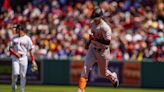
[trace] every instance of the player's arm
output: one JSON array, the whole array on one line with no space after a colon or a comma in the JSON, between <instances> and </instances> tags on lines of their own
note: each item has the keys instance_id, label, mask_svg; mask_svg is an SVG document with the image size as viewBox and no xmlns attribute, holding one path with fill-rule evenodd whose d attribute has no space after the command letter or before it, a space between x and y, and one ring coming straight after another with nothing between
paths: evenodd
<instances>
[{"instance_id":1,"label":"player's arm","mask_svg":"<svg viewBox=\"0 0 164 92\"><path fill-rule=\"evenodd\" d=\"M85 49L88 49L90 45L91 41L90 37L89 36L89 40L86 41Z\"/></svg>"},{"instance_id":2,"label":"player's arm","mask_svg":"<svg viewBox=\"0 0 164 92\"><path fill-rule=\"evenodd\" d=\"M32 63L36 63L35 58L35 56L32 49L29 50L29 51Z\"/></svg>"},{"instance_id":3,"label":"player's arm","mask_svg":"<svg viewBox=\"0 0 164 92\"><path fill-rule=\"evenodd\" d=\"M105 32L102 38L94 38L93 40L103 44L108 45L110 44L110 38L108 38L108 36L106 34Z\"/></svg>"},{"instance_id":4,"label":"player's arm","mask_svg":"<svg viewBox=\"0 0 164 92\"><path fill-rule=\"evenodd\" d=\"M35 59L34 51L33 50L34 46L30 38L29 39L29 44L27 49L28 49L31 59L32 63L32 70L34 71L38 70L37 65Z\"/></svg>"},{"instance_id":5,"label":"player's arm","mask_svg":"<svg viewBox=\"0 0 164 92\"><path fill-rule=\"evenodd\" d=\"M107 25L102 29L104 30L103 33L103 38L102 39L98 39L98 41L107 45L109 45L111 40L112 32L112 31L109 25Z\"/></svg>"},{"instance_id":6,"label":"player's arm","mask_svg":"<svg viewBox=\"0 0 164 92\"><path fill-rule=\"evenodd\" d=\"M11 55L15 55L17 58L21 58L23 56L21 54L17 53L16 52L13 48L9 48L9 49Z\"/></svg>"},{"instance_id":7,"label":"player's arm","mask_svg":"<svg viewBox=\"0 0 164 92\"><path fill-rule=\"evenodd\" d=\"M85 48L88 49L92 40L96 40L95 39L93 35L94 34L93 31L89 30L88 32L89 36L88 42L87 40L86 43Z\"/></svg>"},{"instance_id":8,"label":"player's arm","mask_svg":"<svg viewBox=\"0 0 164 92\"><path fill-rule=\"evenodd\" d=\"M32 63L33 62L35 62L35 56L32 49L29 50L29 51Z\"/></svg>"},{"instance_id":9,"label":"player's arm","mask_svg":"<svg viewBox=\"0 0 164 92\"><path fill-rule=\"evenodd\" d=\"M34 71L38 70L38 68L35 60L35 56L32 49L29 50L29 51L32 63L32 71Z\"/></svg>"},{"instance_id":10,"label":"player's arm","mask_svg":"<svg viewBox=\"0 0 164 92\"><path fill-rule=\"evenodd\" d=\"M13 55L17 57L18 58L22 57L22 55L16 52L13 48L13 42L11 41L9 46L8 49L10 53L10 55Z\"/></svg>"}]
</instances>

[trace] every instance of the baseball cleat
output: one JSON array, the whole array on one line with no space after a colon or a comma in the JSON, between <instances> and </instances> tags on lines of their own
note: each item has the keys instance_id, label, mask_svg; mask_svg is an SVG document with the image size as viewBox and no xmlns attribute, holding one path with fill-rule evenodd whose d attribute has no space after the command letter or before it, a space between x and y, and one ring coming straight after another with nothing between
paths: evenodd
<instances>
[{"instance_id":1,"label":"baseball cleat","mask_svg":"<svg viewBox=\"0 0 164 92\"><path fill-rule=\"evenodd\" d=\"M82 91L79 87L77 92L86 92L84 90Z\"/></svg>"},{"instance_id":2,"label":"baseball cleat","mask_svg":"<svg viewBox=\"0 0 164 92\"><path fill-rule=\"evenodd\" d=\"M119 86L119 81L116 73L114 71L113 75L115 78L113 83L113 87L115 87L115 88Z\"/></svg>"},{"instance_id":3,"label":"baseball cleat","mask_svg":"<svg viewBox=\"0 0 164 92\"><path fill-rule=\"evenodd\" d=\"M18 85L13 85L12 88L12 92L16 92L17 86Z\"/></svg>"}]
</instances>

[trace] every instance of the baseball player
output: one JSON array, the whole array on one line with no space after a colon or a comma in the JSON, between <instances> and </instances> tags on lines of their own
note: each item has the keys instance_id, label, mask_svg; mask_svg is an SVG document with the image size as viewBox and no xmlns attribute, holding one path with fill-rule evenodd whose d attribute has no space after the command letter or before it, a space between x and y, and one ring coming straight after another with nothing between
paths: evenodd
<instances>
[{"instance_id":1,"label":"baseball player","mask_svg":"<svg viewBox=\"0 0 164 92\"><path fill-rule=\"evenodd\" d=\"M16 31L17 35L11 40L9 48L10 54L12 55L11 59L12 57L12 92L16 92L16 84L18 76L19 74L20 76L20 92L24 92L26 81L26 74L28 63L28 53L29 51L32 61L32 67L35 67L36 71L37 69L37 65L35 61L35 56L34 58L33 50L32 50L34 47L32 42L29 36L26 35L25 29L25 25L20 24L15 27L16 29Z\"/></svg>"},{"instance_id":2,"label":"baseball player","mask_svg":"<svg viewBox=\"0 0 164 92\"><path fill-rule=\"evenodd\" d=\"M84 61L84 67L79 80L79 85L78 92L85 92L85 89L87 82L89 72L92 68L92 66L96 63L98 63L99 70L101 75L106 78L110 80L112 83L114 87L118 87L119 83L119 81L115 72L111 72L111 71L107 69L109 58L108 56L110 52L109 46L111 39L112 32L110 26L102 19L103 11L99 8L98 7L94 9L92 14L91 19L94 19L91 22L91 28L90 41L90 45Z\"/></svg>"}]
</instances>

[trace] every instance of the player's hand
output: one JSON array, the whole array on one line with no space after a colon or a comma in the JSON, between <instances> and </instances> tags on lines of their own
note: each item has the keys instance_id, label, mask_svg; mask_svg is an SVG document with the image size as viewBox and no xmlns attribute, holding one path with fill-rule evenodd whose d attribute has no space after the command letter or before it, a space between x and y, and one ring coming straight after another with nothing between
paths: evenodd
<instances>
[{"instance_id":1,"label":"player's hand","mask_svg":"<svg viewBox=\"0 0 164 92\"><path fill-rule=\"evenodd\" d=\"M90 39L89 41L87 41L85 45L85 49L89 49L89 48L91 41Z\"/></svg>"},{"instance_id":2,"label":"player's hand","mask_svg":"<svg viewBox=\"0 0 164 92\"><path fill-rule=\"evenodd\" d=\"M90 35L90 40L95 40L95 37L92 35Z\"/></svg>"},{"instance_id":3,"label":"player's hand","mask_svg":"<svg viewBox=\"0 0 164 92\"><path fill-rule=\"evenodd\" d=\"M21 54L17 53L16 52L16 57L19 58L23 57L22 56Z\"/></svg>"},{"instance_id":4,"label":"player's hand","mask_svg":"<svg viewBox=\"0 0 164 92\"><path fill-rule=\"evenodd\" d=\"M35 61L32 61L32 72L34 72L38 70L38 67Z\"/></svg>"}]
</instances>

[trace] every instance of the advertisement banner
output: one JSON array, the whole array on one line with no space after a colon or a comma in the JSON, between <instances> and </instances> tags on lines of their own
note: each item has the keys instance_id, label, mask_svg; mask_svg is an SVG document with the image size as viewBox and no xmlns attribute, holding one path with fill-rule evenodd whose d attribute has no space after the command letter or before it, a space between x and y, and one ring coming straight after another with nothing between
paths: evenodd
<instances>
[{"instance_id":1,"label":"advertisement banner","mask_svg":"<svg viewBox=\"0 0 164 92\"><path fill-rule=\"evenodd\" d=\"M106 79L101 76L98 69L98 65L96 64L95 64L92 70L89 75L89 80L88 84L95 85L103 85L103 86L107 85L111 85L111 81ZM109 62L108 67L109 70L113 72L116 72L118 76L120 83L121 85L122 81L122 70L123 62Z\"/></svg>"},{"instance_id":2,"label":"advertisement banner","mask_svg":"<svg viewBox=\"0 0 164 92\"><path fill-rule=\"evenodd\" d=\"M7 59L1 59L0 62L0 83L11 83L11 79L12 69L12 64L11 60ZM41 62L37 62L38 67L38 71L36 72L32 72L31 67L32 67L32 63L30 61L28 64L27 74L26 79L27 79L27 83L38 83L36 84L41 83Z\"/></svg>"},{"instance_id":3,"label":"advertisement banner","mask_svg":"<svg viewBox=\"0 0 164 92\"><path fill-rule=\"evenodd\" d=\"M141 69L141 63L139 62L125 62L123 66L123 80L122 78L123 84L130 86L140 86L141 76L141 71L140 73Z\"/></svg>"},{"instance_id":4,"label":"advertisement banner","mask_svg":"<svg viewBox=\"0 0 164 92\"><path fill-rule=\"evenodd\" d=\"M81 61L73 61L71 62L70 63L70 83L73 84L78 84L79 79L81 74L81 72L83 68L83 62Z\"/></svg>"}]
</instances>

